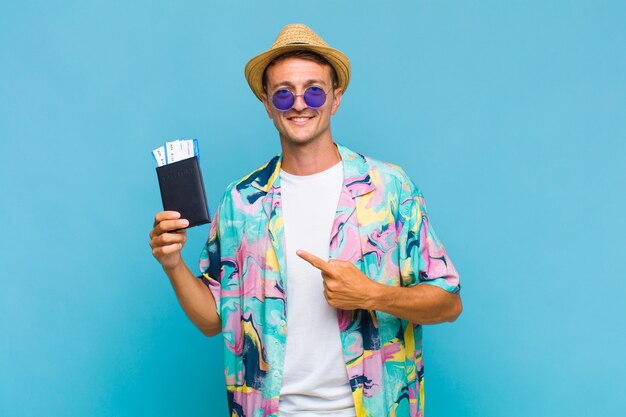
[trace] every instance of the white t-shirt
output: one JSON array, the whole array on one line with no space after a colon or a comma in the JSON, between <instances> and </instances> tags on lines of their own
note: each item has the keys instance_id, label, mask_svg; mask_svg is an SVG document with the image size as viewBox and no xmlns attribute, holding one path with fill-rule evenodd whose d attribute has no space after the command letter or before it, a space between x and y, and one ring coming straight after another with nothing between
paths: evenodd
<instances>
[{"instance_id":1,"label":"white t-shirt","mask_svg":"<svg viewBox=\"0 0 626 417\"><path fill-rule=\"evenodd\" d=\"M328 305L323 293L323 281L320 271L296 255L296 250L302 249L328 261L330 235L343 182L343 167L341 162L331 168L316 174L305 176L292 175L280 170L281 196L284 220L287 275L287 332L283 380L280 393L279 417L317 417L322 416L351 417L356 415L342 350L336 309Z\"/></svg>"}]
</instances>

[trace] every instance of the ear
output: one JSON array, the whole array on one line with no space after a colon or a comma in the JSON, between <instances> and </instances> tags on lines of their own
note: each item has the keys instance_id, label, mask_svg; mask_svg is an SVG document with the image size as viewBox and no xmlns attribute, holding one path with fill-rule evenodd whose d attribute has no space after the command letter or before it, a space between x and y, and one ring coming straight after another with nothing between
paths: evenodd
<instances>
[{"instance_id":1,"label":"ear","mask_svg":"<svg viewBox=\"0 0 626 417\"><path fill-rule=\"evenodd\" d=\"M337 88L334 90L333 97L333 101L331 109L331 115L335 115L339 108L342 97L343 92L341 88Z\"/></svg>"},{"instance_id":2,"label":"ear","mask_svg":"<svg viewBox=\"0 0 626 417\"><path fill-rule=\"evenodd\" d=\"M267 93L263 92L261 96L261 100L264 106L268 116L270 119L274 119L273 118L267 96Z\"/></svg>"}]
</instances>

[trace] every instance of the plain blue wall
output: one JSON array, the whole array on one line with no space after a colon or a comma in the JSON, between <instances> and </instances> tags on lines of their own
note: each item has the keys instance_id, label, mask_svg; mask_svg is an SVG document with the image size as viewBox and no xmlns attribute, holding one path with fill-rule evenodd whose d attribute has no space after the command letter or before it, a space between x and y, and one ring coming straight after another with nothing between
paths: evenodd
<instances>
[{"instance_id":1,"label":"plain blue wall","mask_svg":"<svg viewBox=\"0 0 626 417\"><path fill-rule=\"evenodd\" d=\"M226 416L221 340L204 338L183 315L167 280L150 254L147 236L160 201L150 150L168 139L198 137L209 203L214 208L225 186L280 151L275 130L244 81L243 68L248 59L269 47L284 23L305 22L352 59L353 79L333 124L335 139L357 150L403 166L423 190L436 229L461 274L465 311L457 322L425 329L427 416L622 416L626 375L624 240L626 105L626 6L622 1L493 1L319 2L300 5L294 2L4 1L0 3L0 217L2 226L0 308L0 416ZM209 227L191 229L184 259L194 268Z\"/></svg>"}]
</instances>

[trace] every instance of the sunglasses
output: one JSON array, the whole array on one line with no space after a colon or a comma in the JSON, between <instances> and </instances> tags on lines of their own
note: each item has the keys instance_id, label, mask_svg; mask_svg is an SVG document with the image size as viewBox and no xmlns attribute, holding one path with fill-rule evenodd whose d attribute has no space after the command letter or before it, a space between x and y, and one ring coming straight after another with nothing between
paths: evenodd
<instances>
[{"instance_id":1,"label":"sunglasses","mask_svg":"<svg viewBox=\"0 0 626 417\"><path fill-rule=\"evenodd\" d=\"M296 97L302 96L307 106L313 108L320 108L325 102L327 93L320 86L311 86L306 89L303 94L295 94L287 89L281 89L275 92L272 97L272 102L276 109L283 111L290 110L294 105Z\"/></svg>"}]
</instances>

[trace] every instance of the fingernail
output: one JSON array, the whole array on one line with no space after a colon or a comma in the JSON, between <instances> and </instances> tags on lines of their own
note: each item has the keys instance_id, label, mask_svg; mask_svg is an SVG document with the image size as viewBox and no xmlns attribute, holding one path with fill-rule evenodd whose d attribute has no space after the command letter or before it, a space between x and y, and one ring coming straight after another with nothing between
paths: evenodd
<instances>
[{"instance_id":1,"label":"fingernail","mask_svg":"<svg viewBox=\"0 0 626 417\"><path fill-rule=\"evenodd\" d=\"M184 227L188 226L189 225L189 221L185 219L184 219L180 221L180 224Z\"/></svg>"}]
</instances>

